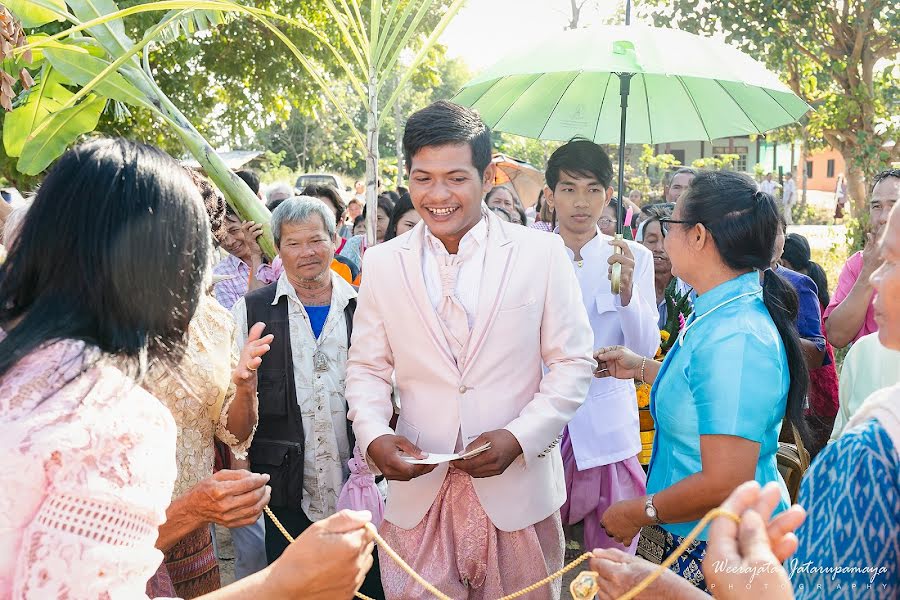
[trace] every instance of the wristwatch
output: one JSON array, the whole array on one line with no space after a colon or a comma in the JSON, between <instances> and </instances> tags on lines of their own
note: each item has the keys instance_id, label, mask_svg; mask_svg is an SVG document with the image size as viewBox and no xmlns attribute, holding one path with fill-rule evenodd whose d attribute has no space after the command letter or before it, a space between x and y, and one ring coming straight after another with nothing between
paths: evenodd
<instances>
[{"instance_id":1,"label":"wristwatch","mask_svg":"<svg viewBox=\"0 0 900 600\"><path fill-rule=\"evenodd\" d=\"M653 503L653 499L655 494L650 494L647 498L645 504L645 513L649 519L651 519L652 523L656 525L660 524L663 522L659 519L657 510Z\"/></svg>"}]
</instances>

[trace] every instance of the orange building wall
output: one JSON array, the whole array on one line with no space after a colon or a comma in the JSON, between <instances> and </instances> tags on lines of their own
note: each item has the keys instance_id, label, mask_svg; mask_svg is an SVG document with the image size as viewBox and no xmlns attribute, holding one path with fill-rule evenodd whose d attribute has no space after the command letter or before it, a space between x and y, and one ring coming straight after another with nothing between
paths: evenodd
<instances>
[{"instance_id":1,"label":"orange building wall","mask_svg":"<svg viewBox=\"0 0 900 600\"><path fill-rule=\"evenodd\" d=\"M833 149L829 148L828 149L817 151L808 156L807 160L812 162L812 177L808 178L807 183L807 189L829 192L834 192L836 188L838 176L845 173L845 163L840 153ZM832 178L827 176L827 167L829 159L834 161L834 170ZM798 165L798 168L804 168L804 165Z\"/></svg>"}]
</instances>

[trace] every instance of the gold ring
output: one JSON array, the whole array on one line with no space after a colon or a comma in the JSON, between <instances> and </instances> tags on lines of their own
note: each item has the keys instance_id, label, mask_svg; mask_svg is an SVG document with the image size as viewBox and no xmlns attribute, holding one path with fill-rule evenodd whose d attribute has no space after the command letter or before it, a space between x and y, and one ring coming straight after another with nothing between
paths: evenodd
<instances>
[{"instance_id":1,"label":"gold ring","mask_svg":"<svg viewBox=\"0 0 900 600\"><path fill-rule=\"evenodd\" d=\"M258 370L255 368L250 368L248 365L247 369L251 371L255 372Z\"/></svg>"}]
</instances>

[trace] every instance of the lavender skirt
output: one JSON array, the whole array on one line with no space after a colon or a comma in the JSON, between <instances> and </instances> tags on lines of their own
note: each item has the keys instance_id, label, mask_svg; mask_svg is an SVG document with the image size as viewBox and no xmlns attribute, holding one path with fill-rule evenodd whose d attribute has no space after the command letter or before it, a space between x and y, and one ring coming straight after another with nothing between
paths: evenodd
<instances>
[{"instance_id":1,"label":"lavender skirt","mask_svg":"<svg viewBox=\"0 0 900 600\"><path fill-rule=\"evenodd\" d=\"M629 548L625 547L606 535L600 523L605 510L616 502L646 495L646 476L636 456L618 462L581 471L577 469L576 461L567 427L563 433L561 448L567 491L567 499L561 510L561 517L564 525L572 525L584 521L584 548L588 550L596 549L617 548L634 554L637 546L637 535Z\"/></svg>"}]
</instances>

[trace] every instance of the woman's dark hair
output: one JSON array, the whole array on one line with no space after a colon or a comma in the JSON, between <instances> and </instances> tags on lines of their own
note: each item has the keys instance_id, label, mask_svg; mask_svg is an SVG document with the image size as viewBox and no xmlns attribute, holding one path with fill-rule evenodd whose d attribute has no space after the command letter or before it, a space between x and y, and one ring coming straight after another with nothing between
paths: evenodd
<instances>
[{"instance_id":1,"label":"woman's dark hair","mask_svg":"<svg viewBox=\"0 0 900 600\"><path fill-rule=\"evenodd\" d=\"M210 229L214 240L217 245L224 234L225 228L225 218L228 211L228 205L222 196L218 194L216 190L208 179L195 170L185 167L185 170L191 178L201 195L210 225Z\"/></svg>"},{"instance_id":2,"label":"woman's dark hair","mask_svg":"<svg viewBox=\"0 0 900 600\"><path fill-rule=\"evenodd\" d=\"M584 177L594 177L605 189L610 186L613 175L613 167L608 155L598 144L583 138L575 138L556 149L551 155L548 161L545 176L546 182L551 191L555 191L561 172L566 171Z\"/></svg>"},{"instance_id":3,"label":"woman's dark hair","mask_svg":"<svg viewBox=\"0 0 900 600\"><path fill-rule=\"evenodd\" d=\"M336 215L336 225L339 229L343 216L347 209L346 205L343 201L338 190L334 187L330 185L321 185L309 184L301 191L300 195L322 199L326 199L333 205Z\"/></svg>"},{"instance_id":4,"label":"woman's dark hair","mask_svg":"<svg viewBox=\"0 0 900 600\"><path fill-rule=\"evenodd\" d=\"M0 322L9 335L0 343L0 376L6 375L17 362L43 344L61 339L80 339L120 358L137 359L146 351L147 359L177 362L183 350L187 328L198 304L211 246L209 224L194 183L176 161L156 148L120 139L99 139L76 146L61 157L43 180L8 259L0 268Z\"/></svg>"},{"instance_id":5,"label":"woman's dark hair","mask_svg":"<svg viewBox=\"0 0 900 600\"><path fill-rule=\"evenodd\" d=\"M394 205L389 196L383 194L378 196L377 203L377 207L383 211L390 218L394 209ZM364 204L363 211L361 216L365 217L367 213L367 206L368 205Z\"/></svg>"},{"instance_id":6,"label":"woman's dark hair","mask_svg":"<svg viewBox=\"0 0 900 600\"><path fill-rule=\"evenodd\" d=\"M365 216L363 215L359 215L354 219L353 226L354 230L356 226L361 224L365 225Z\"/></svg>"},{"instance_id":7,"label":"woman's dark hair","mask_svg":"<svg viewBox=\"0 0 900 600\"><path fill-rule=\"evenodd\" d=\"M473 164L481 177L491 161L491 138L490 130L477 113L467 108L445 100L440 100L412 114L407 121L403 137L403 145L407 170L412 167L412 158L421 150L427 147L438 147L448 145L468 144L471 150Z\"/></svg>"},{"instance_id":8,"label":"woman's dark hair","mask_svg":"<svg viewBox=\"0 0 900 600\"><path fill-rule=\"evenodd\" d=\"M398 192L391 190L388 191L383 194L387 196L389 196L388 197L394 205L395 204L400 201L400 195Z\"/></svg>"},{"instance_id":9,"label":"woman's dark hair","mask_svg":"<svg viewBox=\"0 0 900 600\"><path fill-rule=\"evenodd\" d=\"M397 188L397 192L401 198L404 194L408 194L409 192L408 188L404 186L398 186Z\"/></svg>"},{"instance_id":10,"label":"woman's dark hair","mask_svg":"<svg viewBox=\"0 0 900 600\"><path fill-rule=\"evenodd\" d=\"M250 169L243 169L235 171L236 175L245 182L254 194L258 194L259 192L261 183L258 174L254 171Z\"/></svg>"},{"instance_id":11,"label":"woman's dark hair","mask_svg":"<svg viewBox=\"0 0 900 600\"><path fill-rule=\"evenodd\" d=\"M826 308L830 302L827 277L823 268L811 259L811 250L807 239L802 235L795 233L791 233L786 236L784 250L782 258L790 264L792 268L808 276L813 280L817 287L820 304Z\"/></svg>"},{"instance_id":12,"label":"woman's dark hair","mask_svg":"<svg viewBox=\"0 0 900 600\"><path fill-rule=\"evenodd\" d=\"M394 206L390 216L390 220L386 231L384 240L387 241L397 236L397 226L404 215L411 210L415 210L411 200L411 196L407 193L401 196L399 200Z\"/></svg>"},{"instance_id":13,"label":"woman's dark hair","mask_svg":"<svg viewBox=\"0 0 900 600\"><path fill-rule=\"evenodd\" d=\"M700 223L709 231L723 262L734 270L756 269L764 272L762 288L764 303L783 341L786 353L790 378L786 417L797 429L805 442L809 438L802 412L810 381L796 326L799 304L797 295L790 283L770 269L779 219L779 209L773 197L759 190L756 181L741 173L726 171L706 171L698 173L678 204L683 204L681 220L685 221L687 227Z\"/></svg>"}]
</instances>

